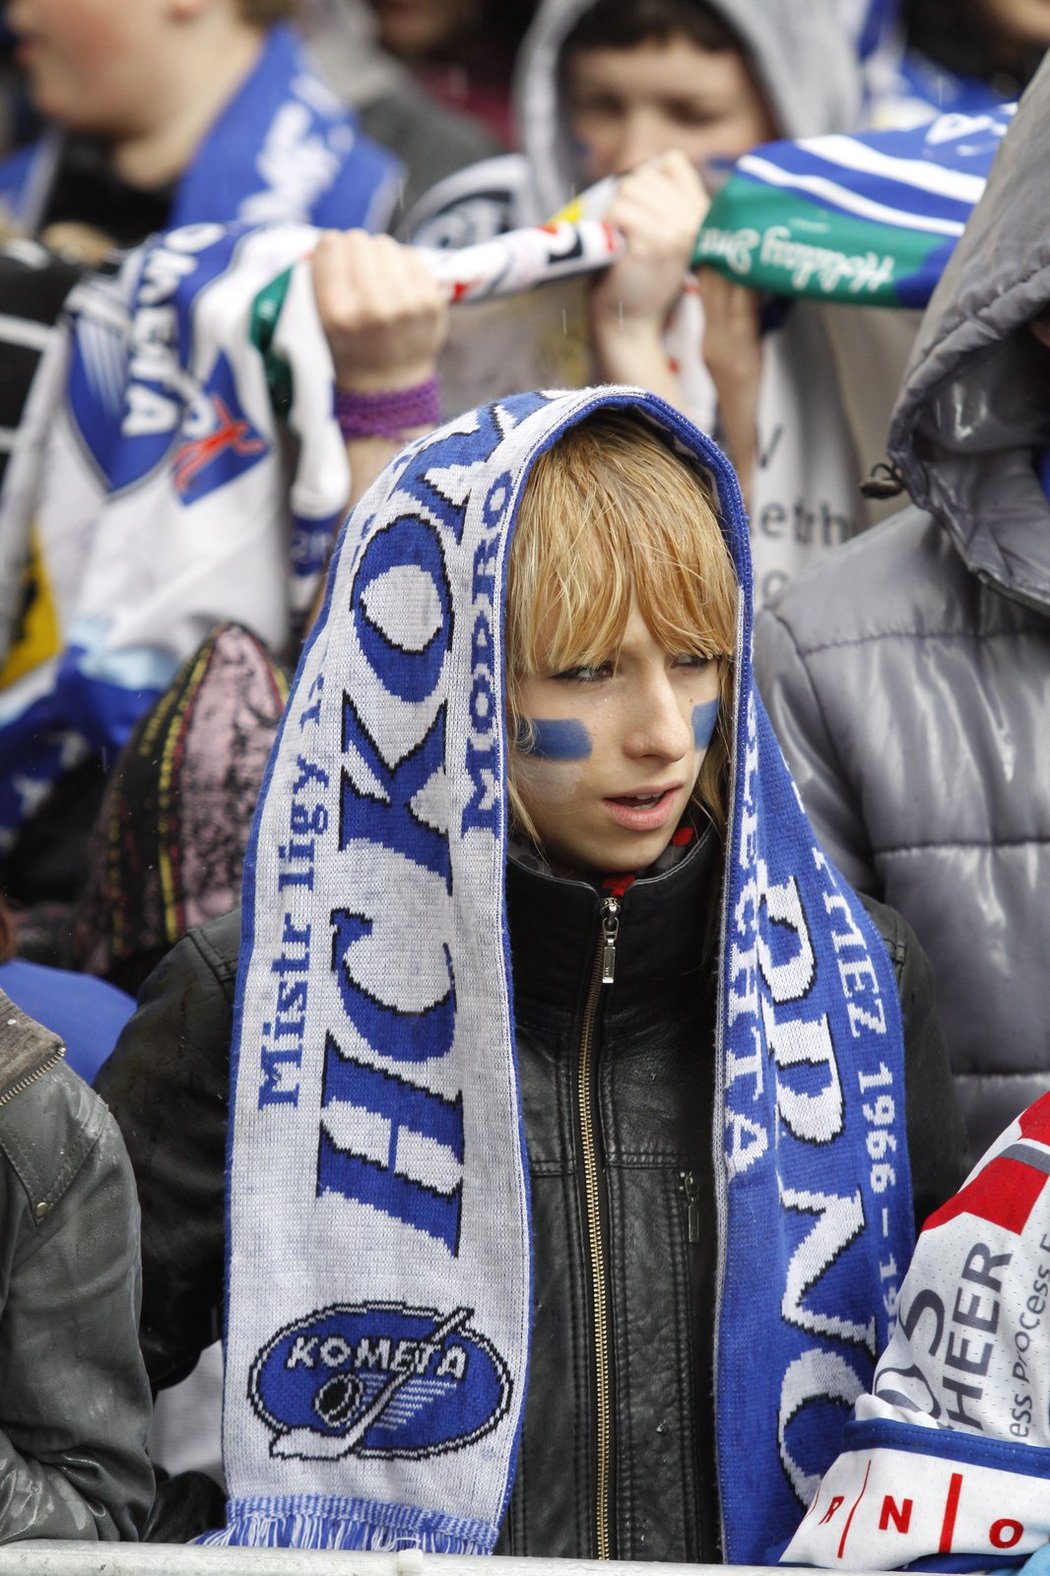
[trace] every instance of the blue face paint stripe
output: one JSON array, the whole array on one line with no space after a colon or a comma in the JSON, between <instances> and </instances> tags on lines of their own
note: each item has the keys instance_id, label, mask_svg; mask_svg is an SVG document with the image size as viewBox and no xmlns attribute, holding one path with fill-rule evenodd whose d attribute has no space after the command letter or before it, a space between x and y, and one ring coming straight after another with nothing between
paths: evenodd
<instances>
[{"instance_id":1,"label":"blue face paint stripe","mask_svg":"<svg viewBox=\"0 0 1050 1576\"><path fill-rule=\"evenodd\" d=\"M530 754L538 758L554 761L575 761L585 759L590 756L592 747L589 734L583 723L575 719L541 719L529 718L528 723L532 736L531 749L526 741L519 744Z\"/></svg>"},{"instance_id":2,"label":"blue face paint stripe","mask_svg":"<svg viewBox=\"0 0 1050 1576\"><path fill-rule=\"evenodd\" d=\"M710 744L717 723L720 701L717 697L713 700L693 707L692 714L692 723L694 742L697 749L706 749Z\"/></svg>"}]
</instances>

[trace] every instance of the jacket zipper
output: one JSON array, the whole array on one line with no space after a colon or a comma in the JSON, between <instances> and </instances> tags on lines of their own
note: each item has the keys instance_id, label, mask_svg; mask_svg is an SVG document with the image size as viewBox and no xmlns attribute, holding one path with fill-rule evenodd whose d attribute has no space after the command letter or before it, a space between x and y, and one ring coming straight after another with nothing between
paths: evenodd
<instances>
[{"instance_id":1,"label":"jacket zipper","mask_svg":"<svg viewBox=\"0 0 1050 1576\"><path fill-rule=\"evenodd\" d=\"M47 1071L64 1058L65 1054L65 1045L59 1045L58 1050L52 1053L33 1069L0 1095L0 1107L6 1105L9 1101L34 1083Z\"/></svg>"},{"instance_id":2,"label":"jacket zipper","mask_svg":"<svg viewBox=\"0 0 1050 1576\"><path fill-rule=\"evenodd\" d=\"M592 1082L593 1062L593 1033L602 987L614 983L620 903L616 897L605 897L600 906L601 926L579 1044L578 1087L586 1230L589 1247L592 1293L597 1409L597 1445L595 1521L598 1558L609 1559L611 1544L609 1506L612 1447L608 1325L608 1314L605 1291L605 1259L600 1204L600 1178L598 1140L595 1129Z\"/></svg>"},{"instance_id":3,"label":"jacket zipper","mask_svg":"<svg viewBox=\"0 0 1050 1576\"><path fill-rule=\"evenodd\" d=\"M686 1201L688 1243L693 1244L700 1242L700 1225L699 1190L695 1173L691 1170L679 1172L679 1189Z\"/></svg>"}]
</instances>

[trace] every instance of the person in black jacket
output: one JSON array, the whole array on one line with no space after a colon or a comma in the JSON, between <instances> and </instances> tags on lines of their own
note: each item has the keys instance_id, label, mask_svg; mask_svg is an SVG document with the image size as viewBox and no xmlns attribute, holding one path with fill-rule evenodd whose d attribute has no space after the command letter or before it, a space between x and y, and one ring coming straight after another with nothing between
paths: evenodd
<instances>
[{"instance_id":1,"label":"person in black jacket","mask_svg":"<svg viewBox=\"0 0 1050 1576\"><path fill-rule=\"evenodd\" d=\"M722 1083L742 1077L743 1057L718 1065L727 1037L724 1014L749 1012L775 1037L777 1015L759 1016L757 966L733 948L748 919L737 904L720 945L721 898L740 848L754 781L729 816L731 798L772 739L735 743L748 711L748 640L737 646L737 572L725 544L741 517L724 462L688 424L634 390L561 396L572 417L532 395L508 413L505 425L565 421L568 430L529 469L510 554L506 617L508 701L512 718L506 913L511 945L516 1050L530 1171L534 1262L532 1355L517 1476L497 1548L506 1553L692 1560L740 1557L739 1513L728 1511L734 1448L713 1430L733 1299L743 1298L834 1344L846 1326L806 1304L820 1270L806 1254L815 1192L788 1190L797 1227L785 1288L772 1285L773 1244L755 1243L748 1259L726 1244L725 1191L760 1158L756 1126L731 1107ZM125 1131L141 1189L146 1280L141 1340L154 1385L168 1385L187 1372L221 1325L225 1242L223 1204L228 1071L240 915L230 915L189 935L145 984L137 1013L98 1082ZM910 931L890 909L867 904L900 994L905 1049L904 1087L914 1209L920 1219L954 1188L961 1140L925 961ZM770 1085L779 1087L774 1167L830 1087L856 1110L855 1052L843 1041L830 1085L786 1070L820 1061L810 1045L768 1047ZM780 1423L763 1418L754 1451L776 1449L782 1535L801 1511L806 1479L788 1435L795 1403L784 1388ZM763 976L794 966L774 952L792 929L792 885L766 875ZM813 935L825 949L862 936L863 913L841 885L827 885ZM886 1130L870 1133L863 1168L880 1198L892 1174ZM875 1016L861 998L864 966L838 962L851 1024ZM313 649L321 652L347 604L337 579ZM833 1133L812 1131L806 1165L829 1167ZM415 452L414 465L460 440L456 425ZM871 1095L864 1121L889 1122L892 1098ZM770 837L801 813L780 795ZM728 1149L715 1161L715 1112L726 1122ZM403 893L405 947L411 947L412 894ZM808 863L835 880L821 852L807 844ZM895 1077L888 1062L861 1076L878 1084ZM717 498L698 461L720 468ZM893 1297L863 1310L885 1322ZM694 447L695 462L671 451L671 439ZM840 1254L848 1278L852 1235ZM844 1373L837 1351L825 1370Z\"/></svg>"},{"instance_id":2,"label":"person in black jacket","mask_svg":"<svg viewBox=\"0 0 1050 1576\"><path fill-rule=\"evenodd\" d=\"M139 1300L138 1224L134 1182L120 1134L105 1106L66 1064L63 1041L0 991L0 1473L0 1544L66 1540L88 1543L138 1540L145 1522L155 1486L146 1447L152 1408L136 1337Z\"/></svg>"}]
</instances>

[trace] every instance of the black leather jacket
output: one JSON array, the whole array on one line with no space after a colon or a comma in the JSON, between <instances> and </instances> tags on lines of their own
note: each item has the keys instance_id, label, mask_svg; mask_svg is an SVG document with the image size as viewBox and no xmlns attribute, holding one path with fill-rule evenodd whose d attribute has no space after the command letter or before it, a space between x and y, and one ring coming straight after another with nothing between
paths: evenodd
<instances>
[{"instance_id":1,"label":"black leather jacket","mask_svg":"<svg viewBox=\"0 0 1050 1576\"><path fill-rule=\"evenodd\" d=\"M598 891L510 865L508 883L516 1025L532 1192L535 1322L529 1392L516 1482L498 1553L707 1561L720 1556L712 1422L713 1313L716 1242L712 1148L714 951L709 914L718 886L718 850L710 838L668 874L635 883L622 898L614 985L595 985L595 953L604 940ZM229 1037L240 919L235 913L189 934L147 982L139 1006L98 1082L124 1129L141 1188L145 1280L142 1340L152 1380L161 1386L183 1375L216 1332L223 1277L223 1180ZM962 1136L936 1016L928 966L911 932L891 910L870 905L896 968L905 1013L909 1144L919 1219L957 1186Z\"/></svg>"},{"instance_id":2,"label":"black leather jacket","mask_svg":"<svg viewBox=\"0 0 1050 1576\"><path fill-rule=\"evenodd\" d=\"M60 1038L27 1016L0 991L0 1543L26 1540L135 1541L145 1521L155 1487L145 1445L151 1418L149 1389L135 1337L139 1308L138 1221L133 1178L118 1130L101 1100L65 1065Z\"/></svg>"}]
</instances>

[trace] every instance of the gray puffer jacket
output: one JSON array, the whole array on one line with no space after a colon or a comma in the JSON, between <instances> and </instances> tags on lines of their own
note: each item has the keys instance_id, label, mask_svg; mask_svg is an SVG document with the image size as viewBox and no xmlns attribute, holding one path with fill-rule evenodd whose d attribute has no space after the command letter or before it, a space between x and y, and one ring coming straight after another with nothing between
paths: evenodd
<instances>
[{"instance_id":1,"label":"gray puffer jacket","mask_svg":"<svg viewBox=\"0 0 1050 1576\"><path fill-rule=\"evenodd\" d=\"M144 1446L151 1415L150 1393L137 1339L140 1288L138 1207L130 1165L119 1132L104 1103L64 1064L61 1040L18 1010L0 991L0 1544L23 1539L136 1540L153 1497L153 1477Z\"/></svg>"},{"instance_id":2,"label":"gray puffer jacket","mask_svg":"<svg viewBox=\"0 0 1050 1576\"><path fill-rule=\"evenodd\" d=\"M916 506L833 554L793 585L757 625L755 670L813 826L851 883L894 906L910 921L934 967L942 1022L976 1159L1006 1123L1050 1085L1050 509L1037 469L1050 441L1050 351L1037 343L1026 325L1050 304L1050 182L1045 155L1050 129L1050 61L1033 82L997 157L987 188L927 310L892 421L889 448Z\"/></svg>"}]
</instances>

